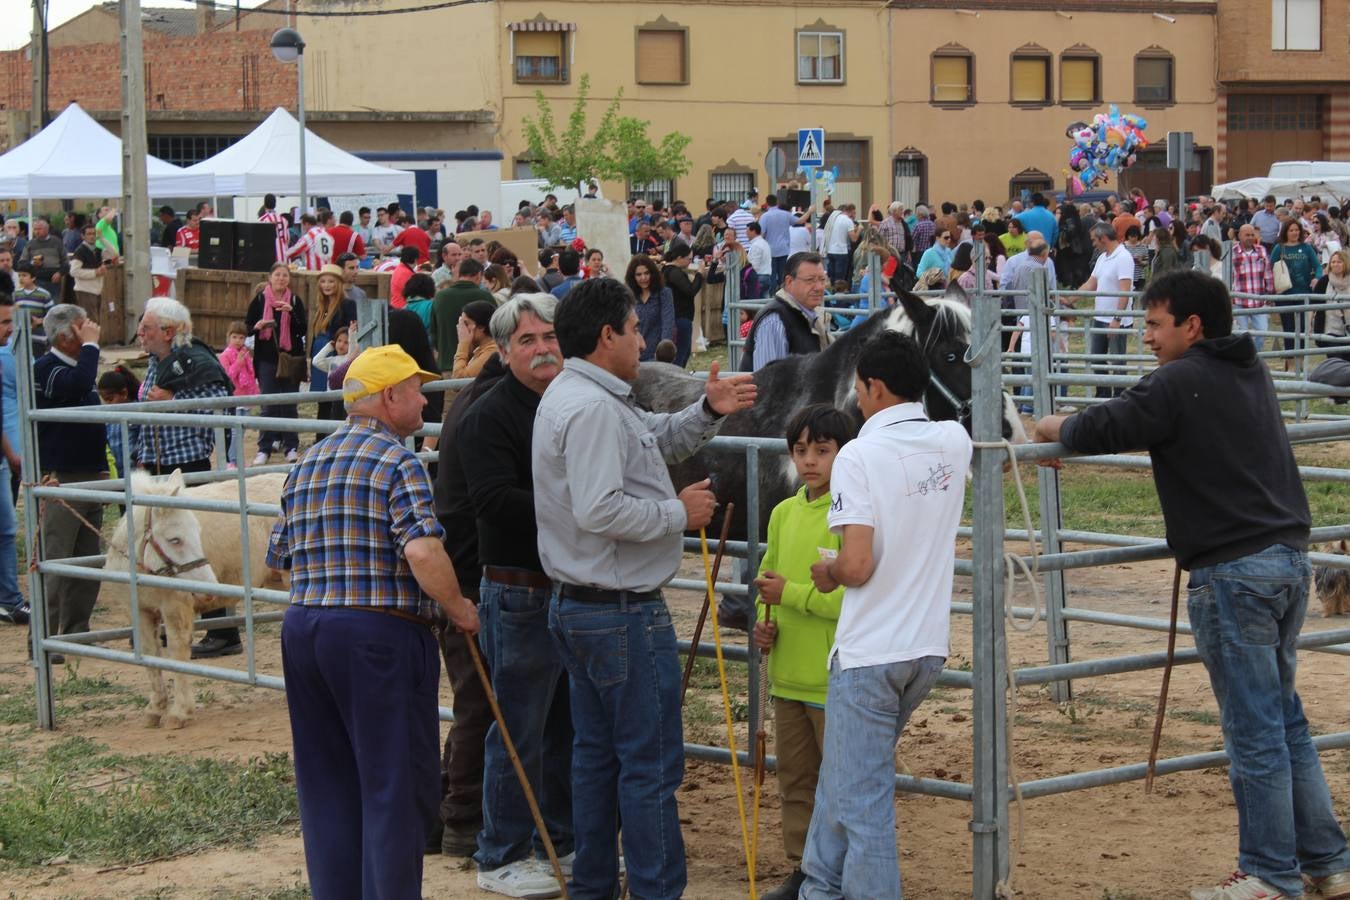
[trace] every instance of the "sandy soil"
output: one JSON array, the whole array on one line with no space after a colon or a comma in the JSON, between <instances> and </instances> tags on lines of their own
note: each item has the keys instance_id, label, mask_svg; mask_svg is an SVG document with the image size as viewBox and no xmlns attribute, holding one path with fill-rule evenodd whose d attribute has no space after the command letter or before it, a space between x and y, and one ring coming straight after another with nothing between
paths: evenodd
<instances>
[{"instance_id":1,"label":"sandy soil","mask_svg":"<svg viewBox=\"0 0 1350 900\"><path fill-rule=\"evenodd\" d=\"M1235 866L1236 820L1225 771L1217 769L1164 777L1150 797L1138 782L1027 802L1016 847L1015 885L1022 896L1044 898L1159 898L1184 896L1184 886L1216 882ZM1044 691L1022 690L1014 741L1017 772L1024 780L1145 760L1160 674L1154 671L1076 683L1074 704L1057 706ZM112 871L77 863L3 872L2 885L17 897L263 896L304 883L304 858L297 831L268 838L251 850L223 849ZM185 731L145 729L135 708L86 713L59 721L58 734L77 733L129 753L165 752L245 758L270 750L290 750L285 700L282 694L199 681L211 693ZM713 899L747 897L748 888L730 771L718 765L690 763L680 797L690 868L689 897ZM970 896L969 806L958 802L902 794L896 803L905 894L913 898L954 898ZM899 754L913 774L966 781L971 779L970 694L941 688L920 707L902 741ZM1166 616L1171 563L1147 563L1069 574L1070 604L1161 618ZM1176 670L1163 746L1164 756L1213 750L1221 745L1214 702L1198 665ZM1350 693L1345 692L1346 657L1310 652L1302 657L1301 684L1310 719L1320 731L1336 731L1350 721ZM1077 624L1071 632L1075 660L1164 649L1165 634ZM777 791L771 774L765 785L759 873L760 889L777 884L789 869L780 844ZM478 896L472 872L458 859L427 857L424 892L429 898ZM0 630L0 693L17 690L32 677L25 660L23 628ZM1350 754L1340 751L1322 757L1342 820L1350 813ZM1044 628L1008 638L1014 663L1026 665L1045 662ZM259 628L259 671L279 673L277 625ZM951 667L967 666L970 658L970 618L955 616ZM114 664L83 660L81 673L104 673L140 691L143 674ZM692 634L700 597L679 591L670 596L683 635ZM688 739L725 745L717 718L705 715L688 724ZM126 622L118 589L106 584L98 628ZM26 726L7 727L22 749L37 750L55 738ZM1343 626L1350 620L1326 621L1314 600L1305 630ZM958 579L958 600L969 599L969 580ZM693 559L685 561L688 575L701 575ZM242 656L224 663L242 669Z\"/></svg>"}]
</instances>

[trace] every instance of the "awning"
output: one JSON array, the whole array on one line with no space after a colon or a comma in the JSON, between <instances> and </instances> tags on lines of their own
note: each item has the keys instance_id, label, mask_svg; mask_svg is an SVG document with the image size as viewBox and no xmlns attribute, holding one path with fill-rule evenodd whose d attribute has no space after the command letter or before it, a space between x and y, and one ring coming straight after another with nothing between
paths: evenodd
<instances>
[{"instance_id":1,"label":"awning","mask_svg":"<svg viewBox=\"0 0 1350 900\"><path fill-rule=\"evenodd\" d=\"M569 22L562 22L540 18L530 20L507 23L507 31L518 32L574 32L577 24Z\"/></svg>"}]
</instances>

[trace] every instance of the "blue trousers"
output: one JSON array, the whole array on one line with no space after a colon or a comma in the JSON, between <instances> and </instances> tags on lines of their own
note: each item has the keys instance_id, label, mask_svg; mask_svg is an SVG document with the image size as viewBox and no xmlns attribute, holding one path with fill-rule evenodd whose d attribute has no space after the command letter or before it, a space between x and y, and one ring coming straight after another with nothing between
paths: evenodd
<instances>
[{"instance_id":1,"label":"blue trousers","mask_svg":"<svg viewBox=\"0 0 1350 900\"><path fill-rule=\"evenodd\" d=\"M310 889L316 900L417 900L422 896L423 848L436 817L439 794L439 723L437 714L440 659L431 629L373 611L291 606L285 614L282 631L282 657L293 740L297 789Z\"/></svg>"},{"instance_id":2,"label":"blue trousers","mask_svg":"<svg viewBox=\"0 0 1350 900\"><path fill-rule=\"evenodd\" d=\"M8 491L2 491L4 496L0 498L0 605L9 609L16 609L24 602L18 582L16 545L17 537L17 523L15 510L12 498ZM0 460L0 475L7 482L10 471L7 462Z\"/></svg>"},{"instance_id":3,"label":"blue trousers","mask_svg":"<svg viewBox=\"0 0 1350 900\"><path fill-rule=\"evenodd\" d=\"M688 363L692 350L693 320L676 318L675 323L675 331L676 355L674 364L683 368Z\"/></svg>"},{"instance_id":4,"label":"blue trousers","mask_svg":"<svg viewBox=\"0 0 1350 900\"><path fill-rule=\"evenodd\" d=\"M1240 869L1295 897L1303 892L1303 875L1319 878L1350 869L1350 848L1339 824L1295 684L1297 656L1295 645L1305 617L1311 571L1306 553L1275 544L1251 555L1213 566L1192 569L1188 589L1188 611L1198 653L1208 673L1219 706L1225 746L1230 760L1229 775L1238 815Z\"/></svg>"}]
</instances>

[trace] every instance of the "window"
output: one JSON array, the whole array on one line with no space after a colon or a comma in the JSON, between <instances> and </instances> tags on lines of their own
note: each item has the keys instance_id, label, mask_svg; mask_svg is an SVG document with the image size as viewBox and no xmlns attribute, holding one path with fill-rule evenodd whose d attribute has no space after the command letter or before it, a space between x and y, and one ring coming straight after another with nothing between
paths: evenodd
<instances>
[{"instance_id":1,"label":"window","mask_svg":"<svg viewBox=\"0 0 1350 900\"><path fill-rule=\"evenodd\" d=\"M688 84L688 29L673 25L661 17L657 22L637 28L636 51L636 81L640 84Z\"/></svg>"},{"instance_id":2,"label":"window","mask_svg":"<svg viewBox=\"0 0 1350 900\"><path fill-rule=\"evenodd\" d=\"M1053 190L1054 186L1053 179L1047 174L1036 169L1028 168L1013 176L1009 183L1009 196L1014 199L1020 199L1024 204L1029 203L1031 194L1037 192L1048 192Z\"/></svg>"},{"instance_id":3,"label":"window","mask_svg":"<svg viewBox=\"0 0 1350 900\"><path fill-rule=\"evenodd\" d=\"M674 195L673 189L674 181L662 179L646 183L630 183L629 187L628 196L650 202L658 202L664 207L668 207Z\"/></svg>"},{"instance_id":4,"label":"window","mask_svg":"<svg viewBox=\"0 0 1350 900\"><path fill-rule=\"evenodd\" d=\"M1010 94L1010 103L1017 105L1041 106L1048 105L1051 101L1051 79L1050 64L1051 58L1049 52L1035 45L1027 45L1013 52L1011 59Z\"/></svg>"},{"instance_id":5,"label":"window","mask_svg":"<svg viewBox=\"0 0 1350 900\"><path fill-rule=\"evenodd\" d=\"M1060 102L1066 105L1099 103L1101 95L1100 84L1100 56L1093 50L1079 45L1064 52L1061 56L1060 86L1061 94Z\"/></svg>"},{"instance_id":6,"label":"window","mask_svg":"<svg viewBox=\"0 0 1350 900\"><path fill-rule=\"evenodd\" d=\"M974 61L973 55L965 48L955 44L949 44L934 52L931 62L932 78L932 102L936 104L957 105L967 105L975 102L974 83L973 77Z\"/></svg>"},{"instance_id":7,"label":"window","mask_svg":"<svg viewBox=\"0 0 1350 900\"><path fill-rule=\"evenodd\" d=\"M506 26L511 33L511 48L514 79L516 83L567 83L570 79L569 50L569 34L575 30L575 24L545 19L542 14L531 20L510 23Z\"/></svg>"},{"instance_id":8,"label":"window","mask_svg":"<svg viewBox=\"0 0 1350 900\"><path fill-rule=\"evenodd\" d=\"M513 161L513 178L517 180L530 180L535 178L533 167L533 160L523 159L517 159Z\"/></svg>"},{"instance_id":9,"label":"window","mask_svg":"<svg viewBox=\"0 0 1350 900\"><path fill-rule=\"evenodd\" d=\"M1174 91L1174 59L1170 54L1157 47L1142 51L1135 59L1135 103L1146 105L1169 105L1175 102Z\"/></svg>"},{"instance_id":10,"label":"window","mask_svg":"<svg viewBox=\"0 0 1350 900\"><path fill-rule=\"evenodd\" d=\"M797 33L797 83L842 83L844 79L843 63L844 57L844 33L840 31L802 31Z\"/></svg>"},{"instance_id":11,"label":"window","mask_svg":"<svg viewBox=\"0 0 1350 900\"><path fill-rule=\"evenodd\" d=\"M151 134L148 138L148 153L176 166L185 167L205 160L219 153L240 140L240 135L173 135Z\"/></svg>"},{"instance_id":12,"label":"window","mask_svg":"<svg viewBox=\"0 0 1350 900\"><path fill-rule=\"evenodd\" d=\"M731 202L738 204L745 199L753 186L753 172L713 172L711 176L711 183L710 196L720 203Z\"/></svg>"},{"instance_id":13,"label":"window","mask_svg":"<svg viewBox=\"0 0 1350 900\"><path fill-rule=\"evenodd\" d=\"M1322 5L1321 0L1272 0L1272 50L1293 50L1316 51L1321 49L1321 27Z\"/></svg>"},{"instance_id":14,"label":"window","mask_svg":"<svg viewBox=\"0 0 1350 900\"><path fill-rule=\"evenodd\" d=\"M1227 128L1229 132L1250 131L1322 131L1325 125L1323 96L1317 95L1265 94L1230 94L1228 98Z\"/></svg>"}]
</instances>

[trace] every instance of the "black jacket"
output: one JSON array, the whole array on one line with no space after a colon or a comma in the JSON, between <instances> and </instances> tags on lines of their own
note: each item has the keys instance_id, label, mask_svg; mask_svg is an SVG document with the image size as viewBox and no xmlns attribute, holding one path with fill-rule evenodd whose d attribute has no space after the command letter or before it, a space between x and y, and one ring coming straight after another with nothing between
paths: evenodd
<instances>
[{"instance_id":1,"label":"black jacket","mask_svg":"<svg viewBox=\"0 0 1350 900\"><path fill-rule=\"evenodd\" d=\"M38 358L32 367L37 409L96 407L100 405L100 398L95 388L99 358L99 347L86 345L81 348L76 367L72 366L51 351ZM95 473L108 471L105 425L99 422L39 422L38 427L39 465L42 472L66 471Z\"/></svg>"},{"instance_id":2,"label":"black jacket","mask_svg":"<svg viewBox=\"0 0 1350 900\"><path fill-rule=\"evenodd\" d=\"M821 348L819 337L803 314L775 295L757 314L745 342L739 371L746 372L754 371L753 358L756 342L756 335L761 323L767 316L776 315L782 319L788 342L789 355L807 354L819 352Z\"/></svg>"},{"instance_id":3,"label":"black jacket","mask_svg":"<svg viewBox=\"0 0 1350 900\"><path fill-rule=\"evenodd\" d=\"M674 303L674 315L677 320L692 320L695 314L696 299L704 284L704 277L702 273L696 273L691 276L685 268L675 265L667 265L663 271L664 283L671 289Z\"/></svg>"},{"instance_id":4,"label":"black jacket","mask_svg":"<svg viewBox=\"0 0 1350 900\"><path fill-rule=\"evenodd\" d=\"M1247 333L1197 342L1182 357L1151 372L1120 397L1071 416L1061 429L1061 442L1081 453L1103 453L1147 449L1152 457L1154 477L1166 525L1168 543L1183 568L1190 569L1230 561L1278 543L1306 550L1310 526L1309 506L1283 422L1272 379Z\"/></svg>"},{"instance_id":5,"label":"black jacket","mask_svg":"<svg viewBox=\"0 0 1350 900\"><path fill-rule=\"evenodd\" d=\"M255 363L277 363L279 348L277 338L282 316L281 311L274 311L273 319L277 327L272 329L267 337L253 331L254 326L262 319L265 303L264 293L260 292L252 299L246 314L245 324L249 333L255 336L254 353ZM291 348L289 352L295 355L306 355L306 340L308 321L305 305L299 297L292 292L290 320Z\"/></svg>"},{"instance_id":6,"label":"black jacket","mask_svg":"<svg viewBox=\"0 0 1350 900\"><path fill-rule=\"evenodd\" d=\"M213 350L199 339L194 336L188 345L173 348L170 354L156 364L155 385L175 393L213 384L219 384L226 388L227 394L233 393L233 385Z\"/></svg>"}]
</instances>

